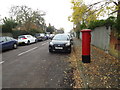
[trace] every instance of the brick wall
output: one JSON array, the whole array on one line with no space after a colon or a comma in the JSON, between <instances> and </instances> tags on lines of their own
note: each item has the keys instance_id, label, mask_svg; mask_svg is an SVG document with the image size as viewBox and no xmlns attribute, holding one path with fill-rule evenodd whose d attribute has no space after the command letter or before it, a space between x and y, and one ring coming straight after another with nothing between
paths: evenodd
<instances>
[{"instance_id":1,"label":"brick wall","mask_svg":"<svg viewBox=\"0 0 120 90\"><path fill-rule=\"evenodd\" d=\"M115 34L115 30L113 30L111 31L110 40L110 46L109 50L110 54L116 57L120 58L120 39L117 38Z\"/></svg>"}]
</instances>

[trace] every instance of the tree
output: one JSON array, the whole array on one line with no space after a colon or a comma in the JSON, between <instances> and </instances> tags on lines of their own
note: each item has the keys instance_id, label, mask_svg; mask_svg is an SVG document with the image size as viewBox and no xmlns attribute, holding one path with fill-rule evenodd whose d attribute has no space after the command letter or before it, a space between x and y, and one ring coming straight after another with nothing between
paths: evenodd
<instances>
[{"instance_id":1,"label":"tree","mask_svg":"<svg viewBox=\"0 0 120 90\"><path fill-rule=\"evenodd\" d=\"M13 27L14 29L17 25L17 23L15 22L16 21L11 18L4 17L6 18L3 19L2 32L10 32L11 34Z\"/></svg>"},{"instance_id":2,"label":"tree","mask_svg":"<svg viewBox=\"0 0 120 90\"><path fill-rule=\"evenodd\" d=\"M77 23L83 24L81 23L86 23L86 25L92 20L96 20L96 18L97 18L95 13L93 12L96 10L90 9L88 10L87 4L86 6L85 3L81 0L72 0L72 2L71 2L73 5L72 9L73 9L72 17L71 15L69 18L70 21L74 22L74 24L79 24ZM72 20L70 20L70 19L71 19Z\"/></svg>"},{"instance_id":3,"label":"tree","mask_svg":"<svg viewBox=\"0 0 120 90\"><path fill-rule=\"evenodd\" d=\"M72 0L71 2L73 6L72 5L73 12L71 16L67 18L70 20L68 21L74 22L75 30L76 32L80 32L78 31L86 27L87 28L91 21L93 22L99 19L99 17L113 14L113 13L117 12L117 18L116 27L118 31L119 34L120 32L120 27L119 29L120 21L120 0L117 1L113 0L102 0L98 2L94 3L90 5L84 5L86 4L82 1L84 0ZM114 2L114 6L113 4Z\"/></svg>"},{"instance_id":4,"label":"tree","mask_svg":"<svg viewBox=\"0 0 120 90\"><path fill-rule=\"evenodd\" d=\"M0 16L0 24L2 23L1 20L2 22L1 14Z\"/></svg>"},{"instance_id":5,"label":"tree","mask_svg":"<svg viewBox=\"0 0 120 90\"><path fill-rule=\"evenodd\" d=\"M38 10L34 11L36 10L33 10L30 8L26 6L15 6L11 7L10 11L10 15L14 18L15 18L18 23L22 25L25 25L26 30L30 30L31 28L31 24L33 24L34 22L35 25L42 26L45 24L45 21L43 17L45 14L45 12Z\"/></svg>"},{"instance_id":6,"label":"tree","mask_svg":"<svg viewBox=\"0 0 120 90\"><path fill-rule=\"evenodd\" d=\"M62 26L60 29L56 30L56 33L64 33L64 28Z\"/></svg>"},{"instance_id":7,"label":"tree","mask_svg":"<svg viewBox=\"0 0 120 90\"><path fill-rule=\"evenodd\" d=\"M50 32L52 34L53 33L55 29L53 25L52 27L50 23L49 26L47 28L46 32Z\"/></svg>"},{"instance_id":8,"label":"tree","mask_svg":"<svg viewBox=\"0 0 120 90\"><path fill-rule=\"evenodd\" d=\"M103 16L107 14L107 15L110 14L110 11L116 11L114 12L118 11L114 9L118 6L120 7L115 1L111 0L105 0L98 2L95 3L90 5L85 5L83 1L84 0L72 0L72 2L71 2L73 5L72 10L73 8L73 12L72 16L69 17L70 18L69 21L73 21L75 25L76 24L78 23L81 22L79 23L84 22L82 23L86 24L86 26L92 21L93 21L99 18L99 16ZM115 3L116 6L113 5L113 6L110 5L112 2ZM72 20L70 20L71 18L72 17Z\"/></svg>"},{"instance_id":9,"label":"tree","mask_svg":"<svg viewBox=\"0 0 120 90\"><path fill-rule=\"evenodd\" d=\"M96 20L97 18L97 14L96 14L94 9L89 9L89 11L87 5L84 5L86 4L82 1L84 0L72 0L71 2L73 6L72 7L73 11L72 15L68 17L68 20L74 23L76 34L77 32L77 36L79 36L79 31L84 28L88 26L88 25L91 21L92 20Z\"/></svg>"},{"instance_id":10,"label":"tree","mask_svg":"<svg viewBox=\"0 0 120 90\"><path fill-rule=\"evenodd\" d=\"M118 35L120 38L120 27L119 29L120 23L120 0L117 2L119 3L115 3L118 9L117 10L117 23L116 28L117 26Z\"/></svg>"},{"instance_id":11,"label":"tree","mask_svg":"<svg viewBox=\"0 0 120 90\"><path fill-rule=\"evenodd\" d=\"M111 15L115 13L117 13L117 17L116 24L115 26L119 35L120 35L120 27L119 29L120 21L120 0L102 0L104 1L97 2L88 6L90 7L88 8L92 8L99 4L99 6L96 10L96 13L97 11L99 15L100 14L105 15L103 14L107 15L105 14L110 15ZM107 10L107 14L106 12ZM112 4L112 5L111 6L111 4ZM114 5L113 6L113 4L114 4Z\"/></svg>"},{"instance_id":12,"label":"tree","mask_svg":"<svg viewBox=\"0 0 120 90\"><path fill-rule=\"evenodd\" d=\"M64 30L65 30L62 26L59 30L61 30L64 34Z\"/></svg>"}]
</instances>

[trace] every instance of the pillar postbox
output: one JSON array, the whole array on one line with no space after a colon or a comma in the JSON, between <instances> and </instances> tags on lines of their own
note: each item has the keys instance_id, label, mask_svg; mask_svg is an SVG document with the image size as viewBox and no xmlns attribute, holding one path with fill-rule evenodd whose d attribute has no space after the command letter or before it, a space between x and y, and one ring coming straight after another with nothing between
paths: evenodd
<instances>
[{"instance_id":1,"label":"pillar postbox","mask_svg":"<svg viewBox=\"0 0 120 90\"><path fill-rule=\"evenodd\" d=\"M90 57L90 49L91 35L91 30L89 29L83 29L82 31L81 29L82 35L82 62L85 63L90 63L91 58Z\"/></svg>"}]
</instances>

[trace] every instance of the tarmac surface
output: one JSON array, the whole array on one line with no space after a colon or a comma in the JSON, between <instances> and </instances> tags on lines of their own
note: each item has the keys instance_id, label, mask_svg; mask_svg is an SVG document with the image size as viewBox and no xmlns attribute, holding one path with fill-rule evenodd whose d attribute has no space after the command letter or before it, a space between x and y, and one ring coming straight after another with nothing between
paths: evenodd
<instances>
[{"instance_id":1,"label":"tarmac surface","mask_svg":"<svg viewBox=\"0 0 120 90\"><path fill-rule=\"evenodd\" d=\"M48 48L50 39L46 41L40 42L29 45L27 45L19 46L18 49L11 50L3 52L2 55L2 61L5 61L1 64L2 66L2 88L70 88L69 81L65 83L64 84L65 80L66 77L68 81L68 74L67 76L65 72L70 71L69 62L68 64L67 60L70 54L66 53L49 53L49 49Z\"/></svg>"}]
</instances>

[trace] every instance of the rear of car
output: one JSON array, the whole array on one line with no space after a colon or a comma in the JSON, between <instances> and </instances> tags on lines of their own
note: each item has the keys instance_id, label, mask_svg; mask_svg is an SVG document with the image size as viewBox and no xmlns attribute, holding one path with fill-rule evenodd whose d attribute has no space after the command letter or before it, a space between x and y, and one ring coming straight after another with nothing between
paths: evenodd
<instances>
[{"instance_id":1,"label":"rear of car","mask_svg":"<svg viewBox=\"0 0 120 90\"><path fill-rule=\"evenodd\" d=\"M36 38L31 35L21 35L19 36L18 37L18 43L21 44L29 44L34 43L38 40Z\"/></svg>"},{"instance_id":2,"label":"rear of car","mask_svg":"<svg viewBox=\"0 0 120 90\"><path fill-rule=\"evenodd\" d=\"M27 40L26 36L22 35L20 36L18 36L18 43L21 44L27 44L28 42L28 38Z\"/></svg>"},{"instance_id":3,"label":"rear of car","mask_svg":"<svg viewBox=\"0 0 120 90\"><path fill-rule=\"evenodd\" d=\"M40 37L42 41L46 40L46 37L44 33L40 33Z\"/></svg>"},{"instance_id":4,"label":"rear of car","mask_svg":"<svg viewBox=\"0 0 120 90\"><path fill-rule=\"evenodd\" d=\"M36 36L34 37L36 37L38 41L42 41L46 40L46 37L44 33L38 33L34 35Z\"/></svg>"},{"instance_id":5,"label":"rear of car","mask_svg":"<svg viewBox=\"0 0 120 90\"><path fill-rule=\"evenodd\" d=\"M1 37L0 38L0 51L2 51L10 49L16 49L18 45L18 41L15 39L11 37L5 36Z\"/></svg>"},{"instance_id":6,"label":"rear of car","mask_svg":"<svg viewBox=\"0 0 120 90\"><path fill-rule=\"evenodd\" d=\"M55 35L55 36L49 44L49 52L59 51L62 52L66 52L71 53L71 46L70 39L67 35L63 34L59 34Z\"/></svg>"}]
</instances>

